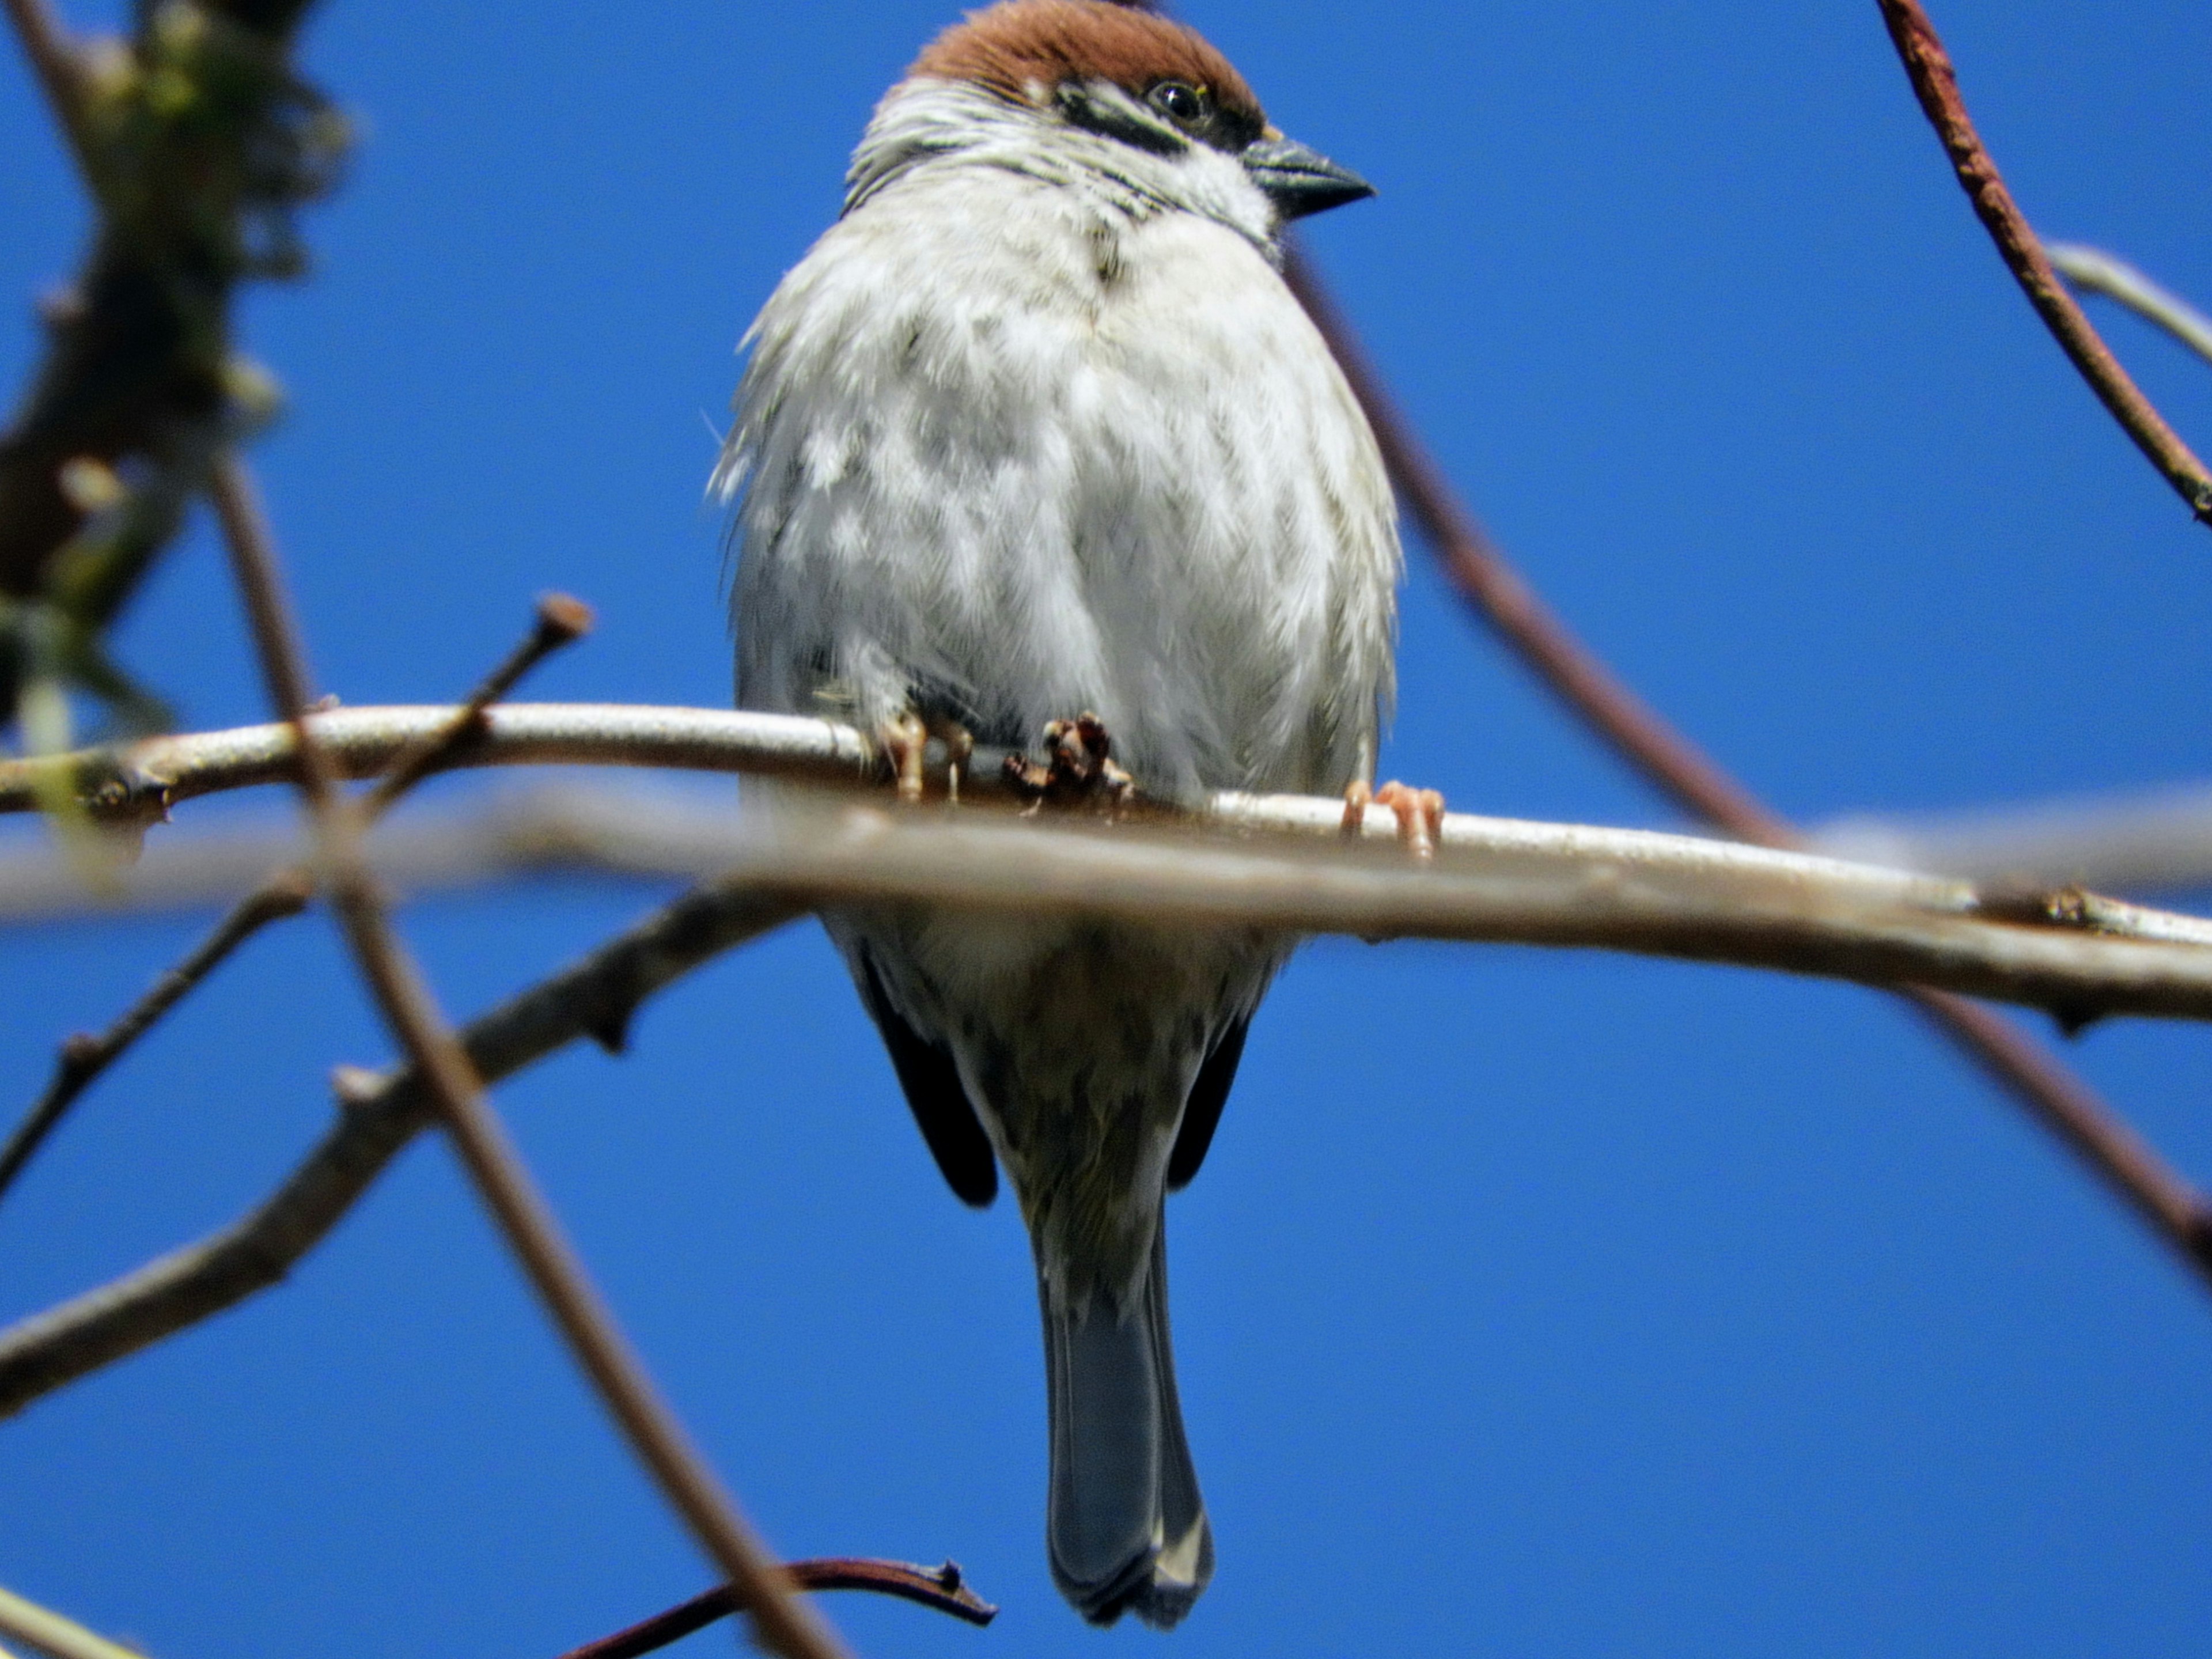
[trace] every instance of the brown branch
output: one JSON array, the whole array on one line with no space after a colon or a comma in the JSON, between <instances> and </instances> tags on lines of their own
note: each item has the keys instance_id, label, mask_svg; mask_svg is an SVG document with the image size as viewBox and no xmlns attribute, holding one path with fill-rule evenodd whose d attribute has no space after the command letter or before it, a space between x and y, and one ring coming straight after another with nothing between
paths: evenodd
<instances>
[{"instance_id":1,"label":"brown branch","mask_svg":"<svg viewBox=\"0 0 2212 1659\"><path fill-rule=\"evenodd\" d=\"M2131 264L2099 248L2085 245L2054 242L2043 245L2053 267L2075 289L2106 295L2164 331L2208 362L2212 362L2212 318L2162 286Z\"/></svg>"},{"instance_id":2,"label":"brown branch","mask_svg":"<svg viewBox=\"0 0 2212 1659\"><path fill-rule=\"evenodd\" d=\"M803 1591L867 1590L908 1600L982 1627L992 1622L1000 1609L977 1597L965 1583L959 1566L950 1561L935 1570L896 1562L850 1558L835 1558L788 1562L783 1570L795 1588ZM560 1659L632 1659L660 1650L741 1609L744 1601L733 1587L723 1586L702 1594L647 1620L567 1652Z\"/></svg>"},{"instance_id":3,"label":"brown branch","mask_svg":"<svg viewBox=\"0 0 2212 1659\"><path fill-rule=\"evenodd\" d=\"M234 907L184 958L161 975L141 999L99 1036L78 1032L63 1042L49 1085L0 1149L0 1200L81 1096L155 1025L264 926L302 912L314 889L312 870L297 866L274 872ZM582 636L592 624L590 608L567 595L550 594L539 599L532 631L477 687L443 726L422 733L398 754L358 805L365 823L374 822L411 787L482 733L484 712L549 654Z\"/></svg>"},{"instance_id":4,"label":"brown branch","mask_svg":"<svg viewBox=\"0 0 2212 1659\"><path fill-rule=\"evenodd\" d=\"M51 1082L0 1149L0 1197L4 1197L19 1175L81 1096L132 1046L248 939L270 922L301 913L306 907L313 889L301 872L289 870L271 878L237 905L181 960L163 972L144 995L100 1035L79 1032L63 1042Z\"/></svg>"},{"instance_id":5,"label":"brown branch","mask_svg":"<svg viewBox=\"0 0 2212 1659\"><path fill-rule=\"evenodd\" d=\"M1877 0L1886 24L1922 108L1944 146L1957 178L2003 260L2039 317L2106 408L2201 522L2212 526L2212 473L2168 425L2115 358L2057 272L1984 146L1963 102L1953 64L1919 0Z\"/></svg>"},{"instance_id":6,"label":"brown branch","mask_svg":"<svg viewBox=\"0 0 2212 1659\"><path fill-rule=\"evenodd\" d=\"M1632 692L1545 605L1478 526L1391 395L1352 328L1328 296L1312 265L1294 252L1286 274L1337 356L1369 416L1402 502L1461 595L1529 666L1631 766L1685 809L1748 841L1775 847L1797 844L1796 831ZM2212 1284L2212 1206L2064 1065L2002 1018L1948 993L1916 991L1903 994L1981 1069L2010 1091L2034 1120L2053 1133L2207 1282Z\"/></svg>"},{"instance_id":7,"label":"brown branch","mask_svg":"<svg viewBox=\"0 0 2212 1659\"><path fill-rule=\"evenodd\" d=\"M298 275L306 264L295 225L297 209L331 186L346 140L343 121L290 65L291 37L308 0L201 0L191 9L139 4L131 40L88 51L71 43L44 0L7 0L9 15L100 211L76 280L46 308L46 348L0 444L0 622L52 642L42 663L19 667L14 649L0 675L0 721L12 717L30 675L73 681L143 726L154 704L106 659L101 636L174 532L216 447L275 408L274 387L230 353L232 300L243 282Z\"/></svg>"},{"instance_id":8,"label":"brown branch","mask_svg":"<svg viewBox=\"0 0 2212 1659\"><path fill-rule=\"evenodd\" d=\"M225 452L211 469L211 489L271 700L294 731L301 760L301 791L316 824L331 900L361 972L386 1023L416 1069L486 1207L497 1222L575 1358L640 1458L713 1561L744 1593L756 1639L786 1659L842 1659L845 1650L820 1617L788 1593L775 1562L662 1398L599 1296L507 1135L483 1098L482 1082L390 924L360 850L358 817L338 791L336 775L306 722L309 698L304 657L277 572L274 546L249 476L235 454Z\"/></svg>"},{"instance_id":9,"label":"brown branch","mask_svg":"<svg viewBox=\"0 0 2212 1659\"><path fill-rule=\"evenodd\" d=\"M123 1277L0 1333L0 1419L70 1382L186 1328L277 1283L325 1237L409 1140L435 1121L420 1072L404 1066L389 1073L340 1072L340 1117L266 1200L233 1224ZM495 1083L583 1037L618 1049L635 1009L655 992L715 957L796 919L797 907L742 888L714 883L672 902L565 969L471 1022L460 1036L475 1075Z\"/></svg>"}]
</instances>

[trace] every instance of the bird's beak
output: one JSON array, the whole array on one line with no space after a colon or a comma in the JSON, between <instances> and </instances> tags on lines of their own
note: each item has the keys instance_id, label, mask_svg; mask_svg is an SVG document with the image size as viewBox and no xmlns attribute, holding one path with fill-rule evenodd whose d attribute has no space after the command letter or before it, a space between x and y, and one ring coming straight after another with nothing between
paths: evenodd
<instances>
[{"instance_id":1,"label":"bird's beak","mask_svg":"<svg viewBox=\"0 0 2212 1659\"><path fill-rule=\"evenodd\" d=\"M1358 174L1271 129L1268 134L1247 146L1240 158L1259 186L1274 204L1282 220L1287 222L1376 195L1376 190Z\"/></svg>"}]
</instances>

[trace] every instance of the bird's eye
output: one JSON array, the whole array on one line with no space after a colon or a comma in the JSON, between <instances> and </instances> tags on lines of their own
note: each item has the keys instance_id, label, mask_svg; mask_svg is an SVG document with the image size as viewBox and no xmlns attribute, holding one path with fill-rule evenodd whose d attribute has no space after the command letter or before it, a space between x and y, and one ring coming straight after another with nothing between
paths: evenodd
<instances>
[{"instance_id":1,"label":"bird's eye","mask_svg":"<svg viewBox=\"0 0 2212 1659\"><path fill-rule=\"evenodd\" d=\"M1148 101L1154 108L1177 124L1187 127L1201 125L1211 112L1211 100L1205 90L1180 81L1164 81L1153 87L1147 95Z\"/></svg>"}]
</instances>

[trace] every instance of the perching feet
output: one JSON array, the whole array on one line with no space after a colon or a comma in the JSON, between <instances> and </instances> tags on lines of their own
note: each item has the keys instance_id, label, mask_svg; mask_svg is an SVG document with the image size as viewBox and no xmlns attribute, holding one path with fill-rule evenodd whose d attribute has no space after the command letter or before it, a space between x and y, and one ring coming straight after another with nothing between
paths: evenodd
<instances>
[{"instance_id":1,"label":"perching feet","mask_svg":"<svg viewBox=\"0 0 2212 1659\"><path fill-rule=\"evenodd\" d=\"M1445 811L1443 797L1437 790L1416 789L1395 781L1376 788L1363 780L1349 786L1345 792L1344 833L1356 836L1361 831L1366 808L1371 802L1389 807L1397 817L1400 839L1417 859L1432 858Z\"/></svg>"},{"instance_id":2,"label":"perching feet","mask_svg":"<svg viewBox=\"0 0 2212 1659\"><path fill-rule=\"evenodd\" d=\"M1055 720L1044 727L1043 740L1046 759L1041 763L1018 753L1006 756L1003 774L1010 787L1032 801L1032 812L1045 805L1117 806L1135 792L1132 776L1110 758L1110 738L1102 720L1087 711L1073 720Z\"/></svg>"},{"instance_id":3,"label":"perching feet","mask_svg":"<svg viewBox=\"0 0 2212 1659\"><path fill-rule=\"evenodd\" d=\"M919 804L924 794L924 765L928 741L933 735L944 743L946 760L948 801L957 805L961 779L974 750L973 738L964 726L946 719L926 719L910 710L878 727L877 738L896 779L898 799L904 804Z\"/></svg>"}]
</instances>

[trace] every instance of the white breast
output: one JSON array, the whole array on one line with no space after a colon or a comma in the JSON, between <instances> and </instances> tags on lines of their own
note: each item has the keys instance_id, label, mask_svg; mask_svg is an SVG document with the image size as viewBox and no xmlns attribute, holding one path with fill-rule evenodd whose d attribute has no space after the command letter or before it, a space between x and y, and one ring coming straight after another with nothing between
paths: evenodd
<instances>
[{"instance_id":1,"label":"white breast","mask_svg":"<svg viewBox=\"0 0 2212 1659\"><path fill-rule=\"evenodd\" d=\"M1388 687L1397 547L1390 495L1371 434L1323 343L1259 249L1222 223L1182 210L1134 216L1086 191L997 167L936 162L893 179L833 228L781 284L757 320L720 483L745 491L738 521L738 702L750 707L884 720L912 699L958 716L988 742L1030 744L1045 720L1096 708L1141 784L1335 790L1363 764Z\"/></svg>"}]
</instances>

